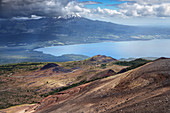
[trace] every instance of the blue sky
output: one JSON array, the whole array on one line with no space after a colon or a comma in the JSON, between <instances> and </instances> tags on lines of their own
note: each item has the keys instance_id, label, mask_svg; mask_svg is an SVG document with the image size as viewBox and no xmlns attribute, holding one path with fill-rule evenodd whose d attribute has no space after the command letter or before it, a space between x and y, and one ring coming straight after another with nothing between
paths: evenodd
<instances>
[{"instance_id":1,"label":"blue sky","mask_svg":"<svg viewBox=\"0 0 170 113\"><path fill-rule=\"evenodd\" d=\"M92 4L92 5L85 5L87 8L97 8L97 7L100 7L101 8L115 9L116 10L120 9L116 6L117 4L122 4L122 3L125 3L126 1L118 1L118 0L113 0L112 2L111 0L90 0L90 1L94 1L94 2L101 2L102 4ZM87 0L79 0L80 2L87 1ZM113 6L111 6L112 4ZM115 6L114 5L115 5Z\"/></svg>"},{"instance_id":2,"label":"blue sky","mask_svg":"<svg viewBox=\"0 0 170 113\"><path fill-rule=\"evenodd\" d=\"M101 4L95 4L85 5L86 8L93 9L98 9L98 7L101 9L95 11L97 12L95 13L99 13L99 17L97 14L93 14L96 15L90 18L91 19L97 19L111 22L115 23L131 25L153 26L170 26L170 0L91 0L89 1L97 2L101 2ZM78 0L81 2L87 2L87 0ZM105 9L110 9L108 10L103 10ZM115 12L113 11L116 10Z\"/></svg>"}]
</instances>

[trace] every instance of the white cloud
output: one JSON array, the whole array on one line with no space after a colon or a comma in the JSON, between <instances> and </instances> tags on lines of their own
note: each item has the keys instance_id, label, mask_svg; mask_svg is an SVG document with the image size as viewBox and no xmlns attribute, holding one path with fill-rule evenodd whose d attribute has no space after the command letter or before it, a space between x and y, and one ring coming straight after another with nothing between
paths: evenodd
<instances>
[{"instance_id":1,"label":"white cloud","mask_svg":"<svg viewBox=\"0 0 170 113\"><path fill-rule=\"evenodd\" d=\"M115 10L104 8L103 9L99 7L95 9L90 9L85 7L84 5L89 4L98 4L98 2L87 1L83 3L76 0L1 0L0 3L0 18L25 17L33 18L30 16L33 15L45 17L56 17L70 15L80 15L87 18L99 20L115 20L115 18L125 18L123 19L132 18L169 18L170 16L170 0L118 0L121 1L130 1L125 3L118 5L119 10Z\"/></svg>"},{"instance_id":2,"label":"white cloud","mask_svg":"<svg viewBox=\"0 0 170 113\"><path fill-rule=\"evenodd\" d=\"M35 15L31 15L31 17L14 17L11 19L18 20L26 20L35 19L39 19L43 18L43 17Z\"/></svg>"},{"instance_id":3,"label":"white cloud","mask_svg":"<svg viewBox=\"0 0 170 113\"><path fill-rule=\"evenodd\" d=\"M169 0L121 0L124 1L136 1L134 2L128 3L124 3L119 5L118 4L119 10L114 10L105 8L103 9L99 7L96 9L88 9L82 6L78 5L77 6L76 5L77 9L73 11L77 11L80 15L87 17L90 17L88 16L95 18L95 16L103 18L110 17L124 18L139 17L170 17L170 3L167 2L170 2ZM71 10L72 8L75 9L73 5L73 7L69 9ZM162 3L158 3L161 1L162 1ZM142 1L144 2L141 2Z\"/></svg>"},{"instance_id":4,"label":"white cloud","mask_svg":"<svg viewBox=\"0 0 170 113\"><path fill-rule=\"evenodd\" d=\"M148 4L131 3L130 4L128 3L122 3L124 4L120 4L119 7L120 9L119 10L115 10L107 9L106 8L102 9L99 7L96 9L90 9L90 13L88 9L88 13L95 14L93 15L98 15L108 17L106 16L111 17L122 17L126 18L131 17L170 17L170 3L152 4L154 5ZM146 1L148 0L144 0L142 1ZM81 10L80 13L81 15ZM85 9L84 7L83 9ZM86 16L85 14L84 16ZM87 15L88 17L88 14Z\"/></svg>"},{"instance_id":5,"label":"white cloud","mask_svg":"<svg viewBox=\"0 0 170 113\"><path fill-rule=\"evenodd\" d=\"M169 17L170 15L170 3L154 4L155 5L140 4L136 3L132 4L125 3L120 5L119 4L120 10L120 12L124 14L126 16L144 17L148 16L151 17L149 16L156 17Z\"/></svg>"},{"instance_id":6,"label":"white cloud","mask_svg":"<svg viewBox=\"0 0 170 113\"><path fill-rule=\"evenodd\" d=\"M114 10L103 8L105 9L103 9L99 7L96 9L91 9L87 11L89 12L83 12L83 15L80 11L80 14L88 18L93 19L115 22L119 23L135 25L141 24L139 25L150 25L148 24L156 25L154 24L161 25L170 25L170 0L120 0L123 1L130 1L119 5L118 4L119 10Z\"/></svg>"}]
</instances>

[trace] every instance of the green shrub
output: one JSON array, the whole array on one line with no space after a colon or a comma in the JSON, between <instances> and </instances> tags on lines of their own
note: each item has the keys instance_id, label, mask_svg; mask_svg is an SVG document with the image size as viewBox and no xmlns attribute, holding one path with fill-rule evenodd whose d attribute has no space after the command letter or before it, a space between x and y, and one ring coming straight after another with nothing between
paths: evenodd
<instances>
[{"instance_id":1,"label":"green shrub","mask_svg":"<svg viewBox=\"0 0 170 113\"><path fill-rule=\"evenodd\" d=\"M104 69L106 68L106 64L101 64L101 68Z\"/></svg>"}]
</instances>

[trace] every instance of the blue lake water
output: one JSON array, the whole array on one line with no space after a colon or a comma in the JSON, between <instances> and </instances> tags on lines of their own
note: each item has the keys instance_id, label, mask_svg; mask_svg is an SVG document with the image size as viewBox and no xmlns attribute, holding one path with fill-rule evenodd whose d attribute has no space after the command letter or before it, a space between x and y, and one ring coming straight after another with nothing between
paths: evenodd
<instances>
[{"instance_id":1,"label":"blue lake water","mask_svg":"<svg viewBox=\"0 0 170 113\"><path fill-rule=\"evenodd\" d=\"M95 55L101 54L102 55L111 56L111 57L119 59L120 58L127 58L134 57L132 58L145 57L170 57L170 39L156 39L158 40L140 41L131 41L113 42L104 42L100 43L84 44L69 45L61 46L57 46L42 48L37 49L34 51L40 51L46 54L52 54L50 55L60 56L66 54L78 54L85 55L91 57Z\"/></svg>"}]
</instances>

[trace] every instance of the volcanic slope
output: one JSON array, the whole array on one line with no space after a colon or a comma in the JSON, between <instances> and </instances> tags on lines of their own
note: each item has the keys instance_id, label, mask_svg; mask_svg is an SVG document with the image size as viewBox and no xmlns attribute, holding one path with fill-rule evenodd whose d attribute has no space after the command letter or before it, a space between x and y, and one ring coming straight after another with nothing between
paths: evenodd
<instances>
[{"instance_id":1,"label":"volcanic slope","mask_svg":"<svg viewBox=\"0 0 170 113\"><path fill-rule=\"evenodd\" d=\"M5 109L12 106L25 104L36 103L40 102L44 97L45 96L51 95L57 92L86 83L90 81L95 81L93 80L105 78L109 76L113 76L123 69L128 67L129 66L124 66L116 65L115 63L120 61L118 61L110 57L107 57L103 55L98 55L91 58L81 61L66 62L60 63L52 62L54 63L24 63L14 64L4 65L0 66L0 109Z\"/></svg>"},{"instance_id":2,"label":"volcanic slope","mask_svg":"<svg viewBox=\"0 0 170 113\"><path fill-rule=\"evenodd\" d=\"M31 108L26 110L26 113L29 113L33 111L37 113L67 113L65 112L72 113L100 113L104 112L111 113L129 112L146 113L166 113L170 112L170 59L160 59L153 62L148 63L140 67L130 71L120 74L103 79L88 83L68 90L63 91L47 97L43 99L40 103L35 105Z\"/></svg>"}]
</instances>

